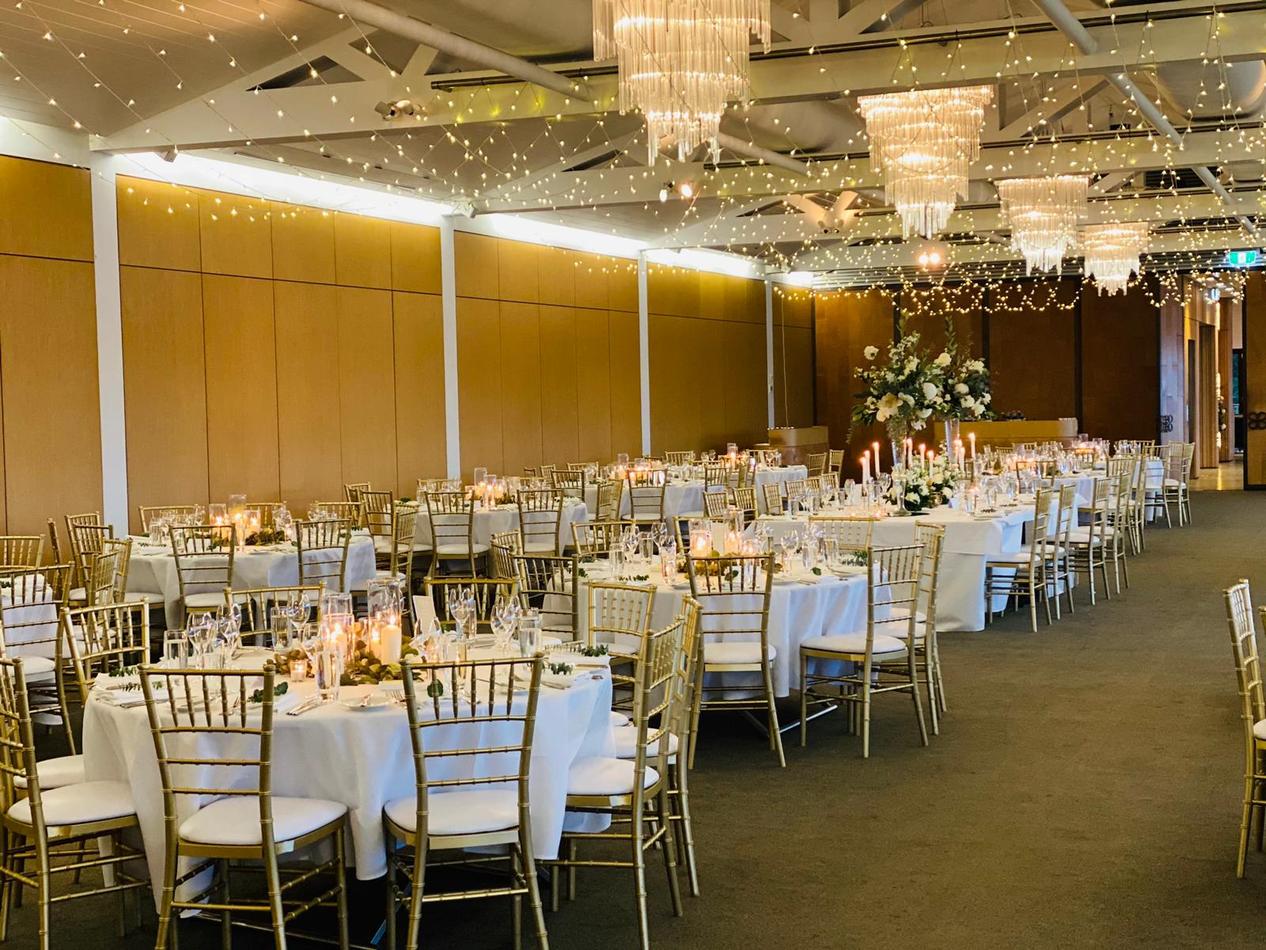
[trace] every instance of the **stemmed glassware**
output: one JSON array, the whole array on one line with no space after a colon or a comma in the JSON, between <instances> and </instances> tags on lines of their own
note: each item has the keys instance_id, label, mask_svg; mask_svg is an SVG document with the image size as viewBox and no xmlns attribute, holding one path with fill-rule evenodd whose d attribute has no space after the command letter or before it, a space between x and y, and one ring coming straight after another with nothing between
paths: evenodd
<instances>
[{"instance_id":1,"label":"stemmed glassware","mask_svg":"<svg viewBox=\"0 0 1266 950\"><path fill-rule=\"evenodd\" d=\"M499 594L493 607L490 620L494 635L494 645L497 655L508 655L510 643L517 629L521 613L521 606L517 598L512 595Z\"/></svg>"}]
</instances>

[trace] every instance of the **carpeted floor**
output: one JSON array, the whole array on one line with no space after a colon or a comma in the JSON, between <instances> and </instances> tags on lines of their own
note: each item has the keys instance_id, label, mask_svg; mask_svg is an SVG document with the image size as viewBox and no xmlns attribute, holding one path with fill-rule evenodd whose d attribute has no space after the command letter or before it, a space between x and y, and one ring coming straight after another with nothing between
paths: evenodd
<instances>
[{"instance_id":1,"label":"carpeted floor","mask_svg":"<svg viewBox=\"0 0 1266 950\"><path fill-rule=\"evenodd\" d=\"M1266 930L1266 855L1251 854L1247 880L1236 881L1233 867L1242 773L1241 728L1220 590L1246 573L1266 603L1266 580L1258 555L1266 494L1197 494L1195 525L1185 530L1149 530L1146 556L1132 564L1132 589L1092 610L1081 597L1075 617L1032 635L1024 617L1009 617L984 633L945 636L942 643L950 711L930 749L920 749L908 701L890 697L878 707L871 760L863 761L839 714L812 724L808 749L788 745L788 767L781 771L761 739L740 720L705 723L699 763L692 777L703 892L678 920L670 915L662 872L649 875L652 940L658 948L947 947L1199 947L1256 945ZM636 935L631 878L622 871L582 874L580 898L547 918L552 946L563 950L634 946ZM426 947L508 947L508 910L496 904L427 907ZM154 918L147 908L144 929L119 941L108 902L65 905L55 913L53 946L138 947L152 946ZM366 941L380 916L381 890L371 882L355 887L353 938ZM184 948L212 947L220 939L216 926L194 922L181 928ZM34 946L30 904L17 912L10 938L13 946ZM244 935L234 945L272 946Z\"/></svg>"}]
</instances>

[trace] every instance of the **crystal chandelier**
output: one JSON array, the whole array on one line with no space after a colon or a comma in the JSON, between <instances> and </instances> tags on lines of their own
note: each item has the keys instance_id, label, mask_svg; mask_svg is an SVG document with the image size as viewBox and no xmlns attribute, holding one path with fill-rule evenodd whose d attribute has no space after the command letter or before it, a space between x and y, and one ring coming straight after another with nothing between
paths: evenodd
<instances>
[{"instance_id":1,"label":"crystal chandelier","mask_svg":"<svg viewBox=\"0 0 1266 950\"><path fill-rule=\"evenodd\" d=\"M985 109L994 98L991 86L977 86L956 88L916 90L859 97L858 102L870 142L870 162L873 169L884 174L886 201L895 207L901 219L904 238L917 234L930 239L945 228L959 196L967 197L969 165L980 155L980 136Z\"/></svg>"},{"instance_id":2,"label":"crystal chandelier","mask_svg":"<svg viewBox=\"0 0 1266 950\"><path fill-rule=\"evenodd\" d=\"M711 142L714 154L721 117L728 101L746 98L749 86L749 48L753 33L767 50L771 41L770 0L593 0L594 60L617 59L619 77L619 109L622 114L636 107L644 114L647 124L648 161L653 163L662 138L675 138L678 158L682 161L703 142Z\"/></svg>"},{"instance_id":3,"label":"crystal chandelier","mask_svg":"<svg viewBox=\"0 0 1266 950\"><path fill-rule=\"evenodd\" d=\"M1149 242L1150 228L1146 222L1123 223L1086 226L1081 232L1086 276L1094 280L1100 294L1106 292L1110 295L1125 291L1131 274L1141 273L1140 257Z\"/></svg>"},{"instance_id":4,"label":"crystal chandelier","mask_svg":"<svg viewBox=\"0 0 1266 950\"><path fill-rule=\"evenodd\" d=\"M1086 212L1088 184L1086 177L1065 175L1042 178L1028 178L1004 180L996 182L1004 216L1008 220L1012 234L1012 247L1022 254L1026 263L1026 274L1035 271L1059 271L1063 257L1076 240L1078 221Z\"/></svg>"}]
</instances>

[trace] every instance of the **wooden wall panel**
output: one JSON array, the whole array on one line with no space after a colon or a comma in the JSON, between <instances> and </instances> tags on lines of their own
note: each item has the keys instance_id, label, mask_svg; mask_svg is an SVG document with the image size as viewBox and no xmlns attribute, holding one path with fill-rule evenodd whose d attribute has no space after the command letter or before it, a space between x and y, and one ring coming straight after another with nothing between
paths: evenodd
<instances>
[{"instance_id":1,"label":"wooden wall panel","mask_svg":"<svg viewBox=\"0 0 1266 950\"><path fill-rule=\"evenodd\" d=\"M100 510L102 501L101 456L93 266L89 263L0 255L0 292L5 304L0 310L0 350L3 354L2 395L7 530L13 534L42 534L47 518L75 511Z\"/></svg>"},{"instance_id":2,"label":"wooden wall panel","mask_svg":"<svg viewBox=\"0 0 1266 950\"><path fill-rule=\"evenodd\" d=\"M399 290L438 295L442 293L441 282L440 238L439 228L391 221L390 226L391 268L391 284L394 289Z\"/></svg>"},{"instance_id":3,"label":"wooden wall panel","mask_svg":"<svg viewBox=\"0 0 1266 950\"><path fill-rule=\"evenodd\" d=\"M716 448L709 440L716 431L724 427L724 403L723 388L726 376L725 359L719 355L711 361L706 358L707 336L716 329L710 322L686 317L655 313L649 316L649 342L652 451L661 455L664 451Z\"/></svg>"},{"instance_id":4,"label":"wooden wall panel","mask_svg":"<svg viewBox=\"0 0 1266 950\"><path fill-rule=\"evenodd\" d=\"M900 312L907 332L919 332L922 345L938 355L945 347L948 339L946 320L952 324L960 352L979 356L983 354L983 315L985 288L977 286L953 285L944 287L901 291Z\"/></svg>"},{"instance_id":5,"label":"wooden wall panel","mask_svg":"<svg viewBox=\"0 0 1266 950\"><path fill-rule=\"evenodd\" d=\"M607 275L608 305L610 309L636 313L639 308L637 281L637 267L634 262L611 258L606 261Z\"/></svg>"},{"instance_id":6,"label":"wooden wall panel","mask_svg":"<svg viewBox=\"0 0 1266 950\"><path fill-rule=\"evenodd\" d=\"M498 254L498 278L499 298L503 301L538 302L540 297L539 290L539 245L502 240L497 242Z\"/></svg>"},{"instance_id":7,"label":"wooden wall panel","mask_svg":"<svg viewBox=\"0 0 1266 950\"><path fill-rule=\"evenodd\" d=\"M719 370L724 381L722 388L725 400L725 410L720 431L713 436L713 441L723 447L726 442L734 441L743 447L766 441L767 435L768 407L766 345L766 329L764 324L727 322L723 324L726 341L725 354L726 365ZM715 363L713 357L705 365Z\"/></svg>"},{"instance_id":8,"label":"wooden wall panel","mask_svg":"<svg viewBox=\"0 0 1266 950\"><path fill-rule=\"evenodd\" d=\"M1144 289L1136 284L1124 295L1106 296L1083 292L1081 318L1082 348L1082 431L1110 439L1157 439L1159 430L1160 368L1159 312ZM1210 358L1217 358L1215 347Z\"/></svg>"},{"instance_id":9,"label":"wooden wall panel","mask_svg":"<svg viewBox=\"0 0 1266 950\"><path fill-rule=\"evenodd\" d=\"M346 286L387 289L392 285L391 227L388 221L349 214L337 214L335 220L336 281L341 285Z\"/></svg>"},{"instance_id":10,"label":"wooden wall panel","mask_svg":"<svg viewBox=\"0 0 1266 950\"><path fill-rule=\"evenodd\" d=\"M334 225L336 214L324 210L272 202L271 207L273 263L273 276L278 280L334 283L336 278Z\"/></svg>"},{"instance_id":11,"label":"wooden wall panel","mask_svg":"<svg viewBox=\"0 0 1266 950\"><path fill-rule=\"evenodd\" d=\"M446 473L447 457L442 303L440 296L397 292L393 296L396 350L395 375L397 470L396 492L400 495L413 495L418 477L443 477Z\"/></svg>"},{"instance_id":12,"label":"wooden wall panel","mask_svg":"<svg viewBox=\"0 0 1266 950\"><path fill-rule=\"evenodd\" d=\"M636 313L612 310L608 312L610 368L611 377L610 404L611 450L613 456L623 452L632 456L641 455L642 433L641 394L638 317Z\"/></svg>"},{"instance_id":13,"label":"wooden wall panel","mask_svg":"<svg viewBox=\"0 0 1266 950\"><path fill-rule=\"evenodd\" d=\"M203 307L205 334L208 469L209 497L220 501L237 492L258 500L280 499L278 440L276 359L274 340L273 290L271 281L208 274L203 276Z\"/></svg>"},{"instance_id":14,"label":"wooden wall panel","mask_svg":"<svg viewBox=\"0 0 1266 950\"><path fill-rule=\"evenodd\" d=\"M887 440L882 426L857 427L850 438L851 414L858 383L854 375L855 368L864 362L863 352L866 346L886 347L893 339L894 312L892 295L882 291L874 290L866 292L843 291L819 295L815 302L815 396L817 423L828 426L832 448L845 448L849 459L856 458L874 440Z\"/></svg>"},{"instance_id":15,"label":"wooden wall panel","mask_svg":"<svg viewBox=\"0 0 1266 950\"><path fill-rule=\"evenodd\" d=\"M199 202L201 258L201 269L204 273L266 278L272 277L271 217L268 203L258 199L216 192L202 192Z\"/></svg>"},{"instance_id":16,"label":"wooden wall panel","mask_svg":"<svg viewBox=\"0 0 1266 950\"><path fill-rule=\"evenodd\" d=\"M201 276L196 273L124 266L120 269L129 504L129 521L133 530L139 530L138 506L201 503L208 501L207 413Z\"/></svg>"},{"instance_id":17,"label":"wooden wall panel","mask_svg":"<svg viewBox=\"0 0 1266 950\"><path fill-rule=\"evenodd\" d=\"M296 517L302 517L312 502L341 499L339 488L342 483L340 389L340 355L337 287L326 285L277 281L273 282L276 331L277 409L280 499L286 500Z\"/></svg>"},{"instance_id":18,"label":"wooden wall panel","mask_svg":"<svg viewBox=\"0 0 1266 950\"><path fill-rule=\"evenodd\" d=\"M541 306L539 312L540 377L542 432L542 456L545 461L561 464L580 460L579 443L579 411L577 321L573 307Z\"/></svg>"},{"instance_id":19,"label":"wooden wall panel","mask_svg":"<svg viewBox=\"0 0 1266 950\"><path fill-rule=\"evenodd\" d=\"M614 458L612 447L612 404L611 395L613 386L608 312L604 310L588 310L576 309L575 314L576 331L577 403L577 417L578 433L577 460L605 462Z\"/></svg>"},{"instance_id":20,"label":"wooden wall panel","mask_svg":"<svg viewBox=\"0 0 1266 950\"><path fill-rule=\"evenodd\" d=\"M775 426L809 426L814 424L814 352L813 331L809 328L794 326L774 326L774 353L775 373L774 384Z\"/></svg>"},{"instance_id":21,"label":"wooden wall panel","mask_svg":"<svg viewBox=\"0 0 1266 950\"><path fill-rule=\"evenodd\" d=\"M1076 316L1077 280L1018 281L992 293L989 303L989 362L993 391L992 409L999 414L1017 410L1030 419L1053 419L1078 416Z\"/></svg>"},{"instance_id":22,"label":"wooden wall panel","mask_svg":"<svg viewBox=\"0 0 1266 950\"><path fill-rule=\"evenodd\" d=\"M119 255L121 265L136 265L194 271L201 270L200 221L200 192L174 184L119 176L116 182Z\"/></svg>"},{"instance_id":23,"label":"wooden wall panel","mask_svg":"<svg viewBox=\"0 0 1266 950\"><path fill-rule=\"evenodd\" d=\"M88 261L93 260L92 223L90 209L90 174L87 169L4 156L0 156L0 253Z\"/></svg>"},{"instance_id":24,"label":"wooden wall panel","mask_svg":"<svg viewBox=\"0 0 1266 950\"><path fill-rule=\"evenodd\" d=\"M497 299L499 292L498 239L458 231L454 236L455 271L456 275L456 292L459 297Z\"/></svg>"},{"instance_id":25,"label":"wooden wall panel","mask_svg":"<svg viewBox=\"0 0 1266 950\"><path fill-rule=\"evenodd\" d=\"M574 263L574 293L576 306L593 309L624 309L634 312L638 311L636 287L636 265L634 265L634 290L632 307L612 307L608 271L620 266L610 259L591 254L575 253L573 257Z\"/></svg>"},{"instance_id":26,"label":"wooden wall panel","mask_svg":"<svg viewBox=\"0 0 1266 950\"><path fill-rule=\"evenodd\" d=\"M1253 271L1247 277L1244 304L1244 376L1245 390L1242 395L1244 413L1266 412L1266 275L1261 271ZM1245 485L1255 487L1266 487L1266 431L1247 428L1246 433L1246 454Z\"/></svg>"},{"instance_id":27,"label":"wooden wall panel","mask_svg":"<svg viewBox=\"0 0 1266 950\"><path fill-rule=\"evenodd\" d=\"M541 372L539 314L537 305L502 301L499 308L500 322L503 474L520 474L525 466L537 466L544 460L542 455Z\"/></svg>"},{"instance_id":28,"label":"wooden wall panel","mask_svg":"<svg viewBox=\"0 0 1266 950\"><path fill-rule=\"evenodd\" d=\"M343 482L368 481L375 485L393 486L397 480L394 375L395 354L390 291L340 286L337 291L338 315L339 373Z\"/></svg>"},{"instance_id":29,"label":"wooden wall panel","mask_svg":"<svg viewBox=\"0 0 1266 950\"><path fill-rule=\"evenodd\" d=\"M473 467L486 467L490 472L506 473L502 444L501 335L500 305L496 301L459 297L457 301L457 332L459 396L459 421L461 436L461 464L463 475L469 477Z\"/></svg>"}]
</instances>

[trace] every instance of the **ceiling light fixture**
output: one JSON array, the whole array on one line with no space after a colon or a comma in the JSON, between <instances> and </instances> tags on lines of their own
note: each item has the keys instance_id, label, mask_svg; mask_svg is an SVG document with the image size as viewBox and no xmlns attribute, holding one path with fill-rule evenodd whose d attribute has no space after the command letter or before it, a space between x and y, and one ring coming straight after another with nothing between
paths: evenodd
<instances>
[{"instance_id":1,"label":"ceiling light fixture","mask_svg":"<svg viewBox=\"0 0 1266 950\"><path fill-rule=\"evenodd\" d=\"M1035 270L1059 272L1063 258L1076 241L1078 221L1086 213L1088 194L1088 181L1084 176L1065 175L1041 178L1026 178L1002 180L996 183L1003 213L1010 225L1012 247L1024 256L1027 275Z\"/></svg>"},{"instance_id":2,"label":"ceiling light fixture","mask_svg":"<svg viewBox=\"0 0 1266 950\"><path fill-rule=\"evenodd\" d=\"M1141 273L1140 257L1146 249L1150 235L1150 228L1146 221L1085 226L1081 233L1084 256L1084 267L1087 278L1093 279L1100 294L1106 292L1110 295L1125 291L1131 275Z\"/></svg>"}]
</instances>

